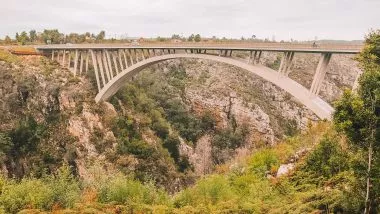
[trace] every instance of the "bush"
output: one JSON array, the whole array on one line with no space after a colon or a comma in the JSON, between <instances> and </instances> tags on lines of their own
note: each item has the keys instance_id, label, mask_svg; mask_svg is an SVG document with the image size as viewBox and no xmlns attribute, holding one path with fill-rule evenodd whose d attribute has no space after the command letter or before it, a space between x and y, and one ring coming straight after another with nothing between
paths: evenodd
<instances>
[{"instance_id":1,"label":"bush","mask_svg":"<svg viewBox=\"0 0 380 214\"><path fill-rule=\"evenodd\" d=\"M79 184L72 176L68 167L64 166L59 169L57 174L42 179L30 178L25 178L18 182L15 180L10 180L0 179L1 194L0 195L0 205L9 213L16 213L23 209L30 208L46 210L50 210L55 204L62 208L71 207L79 200L80 192Z\"/></svg>"},{"instance_id":2,"label":"bush","mask_svg":"<svg viewBox=\"0 0 380 214\"><path fill-rule=\"evenodd\" d=\"M180 157L180 153L178 147L180 144L180 140L179 142L178 136L170 136L166 139L165 140L163 144L163 147L167 149L170 155L174 160L177 164L179 161Z\"/></svg>"},{"instance_id":3,"label":"bush","mask_svg":"<svg viewBox=\"0 0 380 214\"><path fill-rule=\"evenodd\" d=\"M330 178L339 173L348 170L349 166L348 160L348 156L347 152L343 150L343 149L336 138L323 138L319 144L313 152L308 156L306 161L305 170L313 172L316 174L321 175L327 178Z\"/></svg>"},{"instance_id":4,"label":"bush","mask_svg":"<svg viewBox=\"0 0 380 214\"><path fill-rule=\"evenodd\" d=\"M280 163L279 158L276 154L272 149L263 149L263 150L256 152L250 159L248 163L249 170L256 174L257 175L262 177L268 172L269 172L273 171L279 167Z\"/></svg>"},{"instance_id":5,"label":"bush","mask_svg":"<svg viewBox=\"0 0 380 214\"><path fill-rule=\"evenodd\" d=\"M216 205L221 202L226 201L232 200L236 199L236 193L232 191L232 189L229 184L227 178L221 175L214 175L201 180L193 187L183 191L175 198L174 205L177 207L192 206L196 207L204 205L208 206L209 205Z\"/></svg>"},{"instance_id":6,"label":"bush","mask_svg":"<svg viewBox=\"0 0 380 214\"><path fill-rule=\"evenodd\" d=\"M117 204L131 205L136 204L147 204L151 205L158 204L168 204L168 197L164 191L160 189L155 188L153 184L148 184L144 185L138 181L132 179L120 174L113 177L108 178L106 182L101 185L99 190L99 201L105 203L113 202Z\"/></svg>"}]
</instances>

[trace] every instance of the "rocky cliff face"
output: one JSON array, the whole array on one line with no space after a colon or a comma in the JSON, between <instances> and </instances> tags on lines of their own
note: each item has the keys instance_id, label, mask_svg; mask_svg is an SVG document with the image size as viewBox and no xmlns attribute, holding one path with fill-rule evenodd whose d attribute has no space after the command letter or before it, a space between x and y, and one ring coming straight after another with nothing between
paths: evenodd
<instances>
[{"instance_id":1,"label":"rocky cliff face","mask_svg":"<svg viewBox=\"0 0 380 214\"><path fill-rule=\"evenodd\" d=\"M96 91L90 74L83 77L74 77L68 70L60 68L58 65L40 57L22 57L19 63L0 62L0 133L10 135L15 141L0 152L1 170L11 176L21 177L26 174L46 171L52 171L65 161L71 164L81 178L90 179L89 169L96 164L106 171L120 170L126 173L136 173L139 178L152 178L159 184L173 191L192 181L192 171L189 167L186 172L181 172L162 146L162 137L147 124L153 123L146 116L127 105L121 104L116 108L115 103L122 103L117 98L113 104L105 102L97 105L94 101ZM216 123L213 131L206 131L191 145L179 135L180 143L178 147L180 154L187 157L196 175L206 174L212 172L215 162L213 145L217 144L216 140L217 130L238 129L235 127L246 127L248 134L236 141L244 141L231 149L219 150L217 154L225 160L247 153L260 146L274 144L281 138L307 126L308 123L319 119L288 94L272 84L264 81L253 74L238 68L219 63L203 60L171 60L151 67L137 76L136 80L145 75L153 75L160 82L168 82L167 87L174 87L167 75L173 69L183 69L186 73L185 83L176 95L193 115L198 116L210 111ZM326 80L322 87L321 96L331 102L341 95L343 87L352 85L358 71L356 64L350 57L334 55L330 64ZM290 77L309 88L319 58L314 55L297 54ZM274 54L263 53L262 63L275 67L279 58ZM124 136L122 130L115 131L115 121L120 122L121 117L130 131ZM132 145L136 147L133 151L124 152L122 145ZM149 158L144 156L144 149L150 149ZM138 133L137 141L133 139L125 140ZM170 133L177 133L172 123ZM23 135L22 139L17 139L14 135ZM32 125L34 130L26 132L26 126L29 130ZM36 122L30 123L29 116ZM248 56L239 55L240 59ZM151 85L149 90L156 90Z\"/></svg>"},{"instance_id":2,"label":"rocky cliff face","mask_svg":"<svg viewBox=\"0 0 380 214\"><path fill-rule=\"evenodd\" d=\"M166 73L170 67L183 67L189 76L183 98L196 115L210 108L214 113L219 127L226 127L230 118L234 117L239 125L248 124L249 135L243 147L237 150L234 154L244 153L259 145L267 144L271 146L286 135L290 135L296 130L305 128L307 124L319 120L316 116L291 96L274 85L244 70L232 66L205 60L175 60L166 62L154 67L152 71ZM331 103L339 97L345 88L351 89L359 70L353 56L343 55L333 55L320 94L322 98ZM296 54L291 71L290 77L306 87L310 87L320 56L316 54ZM197 142L194 149L183 148L182 152L188 155L198 173L208 172L213 160L210 155L211 139L207 134ZM280 54L264 53L260 63L278 69ZM235 58L243 60L249 56L237 54Z\"/></svg>"}]
</instances>

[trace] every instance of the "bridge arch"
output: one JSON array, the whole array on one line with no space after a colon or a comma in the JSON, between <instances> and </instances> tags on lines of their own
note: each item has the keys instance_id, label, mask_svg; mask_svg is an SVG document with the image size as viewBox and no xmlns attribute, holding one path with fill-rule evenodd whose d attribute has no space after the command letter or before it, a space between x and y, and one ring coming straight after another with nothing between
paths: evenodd
<instances>
[{"instance_id":1,"label":"bridge arch","mask_svg":"<svg viewBox=\"0 0 380 214\"><path fill-rule=\"evenodd\" d=\"M264 66L258 65L253 65L231 58L223 57L215 55L201 54L167 54L165 55L155 56L141 61L123 70L114 77L100 90L95 99L98 102L109 99L112 96L122 87L127 80L149 66L166 60L186 58L210 60L227 64L241 68L250 72L274 84L290 94L294 97L301 103L313 112L320 118L330 120L334 109L326 102L319 97L313 94L311 94L309 90L300 84L286 76L274 70Z\"/></svg>"}]
</instances>

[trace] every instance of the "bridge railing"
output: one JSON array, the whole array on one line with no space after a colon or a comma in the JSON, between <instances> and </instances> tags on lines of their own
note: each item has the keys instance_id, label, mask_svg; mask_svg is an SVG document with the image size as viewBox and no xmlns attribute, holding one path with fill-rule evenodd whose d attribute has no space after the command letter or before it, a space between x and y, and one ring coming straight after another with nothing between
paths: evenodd
<instances>
[{"instance_id":1,"label":"bridge railing","mask_svg":"<svg viewBox=\"0 0 380 214\"><path fill-rule=\"evenodd\" d=\"M234 41L230 42L220 41L213 41L211 42L144 42L140 43L140 46L145 46L149 47L153 46L166 47L179 47L177 46L186 47L215 47L232 48L236 47L241 48L283 48L306 49L327 49L348 50L359 50L364 46L361 44L347 44L325 43L321 43L323 44L318 43L314 47L312 43L291 43L285 42L281 43L269 42L242 42Z\"/></svg>"},{"instance_id":2,"label":"bridge railing","mask_svg":"<svg viewBox=\"0 0 380 214\"><path fill-rule=\"evenodd\" d=\"M150 41L148 42L142 42L138 44L133 45L129 43L121 43L99 44L94 43L84 44L74 44L66 45L68 44L54 45L38 46L37 48L44 48L48 49L50 48L54 49L54 47L59 48L75 49L76 48L101 48L105 47L110 48L115 47L119 48L123 47L127 48L130 47L134 47L153 48L151 47L174 48L213 48L232 49L237 48L242 49L246 48L248 49L252 48L269 49L287 49L310 50L347 50L360 51L364 45L358 44L339 44L325 43L314 45L311 43L280 43L258 42L224 42L220 41L204 42L154 42Z\"/></svg>"}]
</instances>

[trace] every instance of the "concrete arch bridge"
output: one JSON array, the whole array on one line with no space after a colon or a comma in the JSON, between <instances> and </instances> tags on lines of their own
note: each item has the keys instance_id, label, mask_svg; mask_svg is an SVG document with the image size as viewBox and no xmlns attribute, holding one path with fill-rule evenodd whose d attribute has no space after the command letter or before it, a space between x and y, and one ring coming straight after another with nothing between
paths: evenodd
<instances>
[{"instance_id":1,"label":"concrete arch bridge","mask_svg":"<svg viewBox=\"0 0 380 214\"><path fill-rule=\"evenodd\" d=\"M75 75L81 75L91 67L95 75L97 84L98 92L95 98L96 102L106 100L115 94L124 84L130 78L145 68L149 66L166 60L187 58L211 60L235 66L251 72L267 81L272 83L284 90L293 96L301 103L316 114L321 119L330 119L334 110L330 105L318 96L332 54L356 54L360 52L361 46L328 45L316 48L309 45L294 45L278 43L274 44L263 44L231 45L204 45L182 44L175 44L134 46L118 45L57 45L37 46L36 49L52 59L58 61L62 66L66 67ZM310 88L306 88L300 84L288 77L295 53L320 53L321 56ZM278 72L260 64L260 58L263 51L284 52ZM232 57L232 52L242 51L249 53L249 59L245 61L239 60Z\"/></svg>"}]
</instances>

